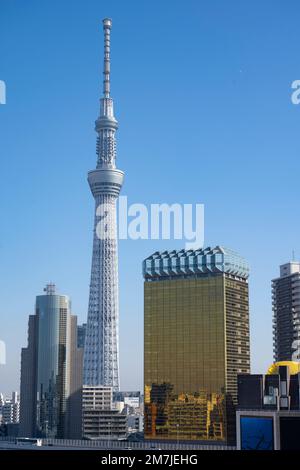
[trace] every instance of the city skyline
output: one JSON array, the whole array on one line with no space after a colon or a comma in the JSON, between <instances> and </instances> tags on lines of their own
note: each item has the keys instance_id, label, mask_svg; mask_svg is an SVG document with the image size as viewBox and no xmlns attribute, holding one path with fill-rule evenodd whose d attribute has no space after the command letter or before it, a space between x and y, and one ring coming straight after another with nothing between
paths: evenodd
<instances>
[{"instance_id":1,"label":"city skyline","mask_svg":"<svg viewBox=\"0 0 300 470\"><path fill-rule=\"evenodd\" d=\"M33 313L33 300L44 284L51 279L57 283L60 292L72 297L74 312L81 323L86 321L91 247L90 233L92 206L84 175L94 162L94 140L92 122L95 115L100 81L99 26L103 17L110 16L116 25L113 42L114 78L114 96L118 96L118 116L121 121L119 163L129 176L124 189L132 202L206 203L205 245L220 243L238 250L251 263L250 311L252 371L264 373L272 358L272 326L271 279L277 277L279 265L289 261L293 248L298 259L299 222L294 218L297 213L296 177L299 166L299 109L290 102L291 83L299 77L299 66L290 45L297 39L296 21L293 17L299 6L288 12L277 2L266 2L260 8L260 16L255 12L258 2L246 8L233 1L224 9L219 1L201 8L189 0L184 11L176 1L172 12L162 5L159 16L135 4L126 11L118 1L115 7L101 8L93 1L88 10L76 3L72 12L61 6L61 17L56 19L56 31L44 21L53 14L53 3L42 10L33 2L28 3L24 21L13 16L13 10L7 3L0 24L1 51L7 58L1 72L7 86L7 104L0 107L1 149L4 179L1 202L3 225L1 249L3 287L1 340L5 341L7 348L7 366L0 365L0 390L6 393L19 388L20 348L25 345L27 315ZM140 241L125 240L120 242L120 312L122 389L142 389L142 260L155 250L183 248L183 240ZM20 169L22 176L12 194L10 176ZM283 14L285 35L276 36ZM229 15L233 8L237 9L240 25ZM254 24L257 37L246 38ZM29 17L33 6L37 11L34 21ZM186 154L184 171L178 161ZM22 126L16 131L15 122L22 119ZM36 35L41 35L41 42L36 45Z\"/></svg>"}]
</instances>

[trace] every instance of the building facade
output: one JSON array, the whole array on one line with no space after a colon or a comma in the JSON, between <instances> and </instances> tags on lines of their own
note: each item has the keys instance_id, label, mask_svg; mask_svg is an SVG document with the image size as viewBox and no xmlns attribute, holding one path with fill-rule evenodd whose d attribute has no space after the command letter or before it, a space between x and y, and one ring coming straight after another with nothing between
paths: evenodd
<instances>
[{"instance_id":1,"label":"building facade","mask_svg":"<svg viewBox=\"0 0 300 470\"><path fill-rule=\"evenodd\" d=\"M129 434L142 433L144 428L144 418L142 414L138 413L135 413L127 415L127 426L128 432Z\"/></svg>"},{"instance_id":2,"label":"building facade","mask_svg":"<svg viewBox=\"0 0 300 470\"><path fill-rule=\"evenodd\" d=\"M45 289L45 294L36 297L36 313L29 317L28 346L22 349L21 360L21 396L20 435L24 437L43 437L54 438L81 437L81 396L83 351L77 348L77 318L71 314L71 306L69 297L62 295L56 295L54 284L48 284Z\"/></svg>"},{"instance_id":3,"label":"building facade","mask_svg":"<svg viewBox=\"0 0 300 470\"><path fill-rule=\"evenodd\" d=\"M140 391L121 391L119 392L115 392L113 395L113 401L115 402L124 403L124 407L125 406L136 409L141 407L141 395Z\"/></svg>"},{"instance_id":4,"label":"building facade","mask_svg":"<svg viewBox=\"0 0 300 470\"><path fill-rule=\"evenodd\" d=\"M113 440L127 437L127 419L126 415L121 413L117 410L113 409L113 392L112 387L102 386L90 386L84 385L82 392L82 409L83 413L82 424L82 432L83 438L92 440L103 439Z\"/></svg>"},{"instance_id":5,"label":"building facade","mask_svg":"<svg viewBox=\"0 0 300 470\"><path fill-rule=\"evenodd\" d=\"M95 440L104 439L111 440L126 439L127 435L127 415L120 413L116 410L104 410L87 408L83 410L83 435L84 439Z\"/></svg>"},{"instance_id":6,"label":"building facade","mask_svg":"<svg viewBox=\"0 0 300 470\"><path fill-rule=\"evenodd\" d=\"M116 204L123 182L124 173L116 168L116 141L115 134L118 127L117 121L114 116L113 101L110 95L110 36L112 21L106 18L103 22L104 32L104 79L103 96L100 101L100 115L96 122L97 142L97 166L95 170L89 172L88 179L91 191L95 200L95 211L94 234L87 326L84 353L84 384L89 385L101 385L110 386L115 390L119 390L119 338L118 334L119 316L118 267Z\"/></svg>"},{"instance_id":7,"label":"building facade","mask_svg":"<svg viewBox=\"0 0 300 470\"><path fill-rule=\"evenodd\" d=\"M293 261L280 266L280 277L272 280L272 294L273 316L273 343L274 361L289 361L300 360L300 263Z\"/></svg>"},{"instance_id":8,"label":"building facade","mask_svg":"<svg viewBox=\"0 0 300 470\"><path fill-rule=\"evenodd\" d=\"M20 404L19 395L17 391L13 392L10 398L5 398L2 396L0 400L0 413L1 417L0 422L2 424L15 424L19 423L20 413Z\"/></svg>"},{"instance_id":9,"label":"building facade","mask_svg":"<svg viewBox=\"0 0 300 470\"><path fill-rule=\"evenodd\" d=\"M83 409L90 408L95 409L108 410L112 410L113 400L112 387L98 386L90 386L84 385L82 391L82 403Z\"/></svg>"},{"instance_id":10,"label":"building facade","mask_svg":"<svg viewBox=\"0 0 300 470\"><path fill-rule=\"evenodd\" d=\"M37 361L38 319L36 315L30 315L28 322L28 337L27 342L28 344L26 348L22 348L21 355L21 370L20 393L20 427L19 432L21 437L36 437L37 435L36 413L37 399Z\"/></svg>"},{"instance_id":11,"label":"building facade","mask_svg":"<svg viewBox=\"0 0 300 470\"><path fill-rule=\"evenodd\" d=\"M231 250L219 246L213 249L189 250L158 252L147 258L143 263L144 285L144 415L144 432L147 439L218 441L232 443L235 438L235 406L237 402L237 373L250 371L248 280L249 269L244 259Z\"/></svg>"},{"instance_id":12,"label":"building facade","mask_svg":"<svg viewBox=\"0 0 300 470\"><path fill-rule=\"evenodd\" d=\"M86 332L86 323L81 324L83 325L78 325L77 328L77 347L83 349L84 349L85 340Z\"/></svg>"}]
</instances>

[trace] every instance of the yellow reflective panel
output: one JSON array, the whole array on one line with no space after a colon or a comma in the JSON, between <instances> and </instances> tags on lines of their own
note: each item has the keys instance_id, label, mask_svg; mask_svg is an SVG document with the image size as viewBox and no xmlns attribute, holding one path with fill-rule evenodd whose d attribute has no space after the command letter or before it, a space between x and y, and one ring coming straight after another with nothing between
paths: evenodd
<instances>
[{"instance_id":1,"label":"yellow reflective panel","mask_svg":"<svg viewBox=\"0 0 300 470\"><path fill-rule=\"evenodd\" d=\"M288 367L290 374L293 375L298 374L300 371L300 363L292 361L281 361L275 363L270 366L267 372L267 374L271 375L280 373L279 372L279 366L284 366Z\"/></svg>"}]
</instances>

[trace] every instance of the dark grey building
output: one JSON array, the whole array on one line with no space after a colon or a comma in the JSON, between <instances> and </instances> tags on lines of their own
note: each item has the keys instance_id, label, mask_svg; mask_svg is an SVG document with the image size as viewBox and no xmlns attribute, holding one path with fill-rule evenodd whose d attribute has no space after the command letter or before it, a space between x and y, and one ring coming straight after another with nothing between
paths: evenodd
<instances>
[{"instance_id":1,"label":"dark grey building","mask_svg":"<svg viewBox=\"0 0 300 470\"><path fill-rule=\"evenodd\" d=\"M273 349L275 361L284 361L299 360L300 356L300 263L294 261L280 266L280 277L272 280L272 295L273 317Z\"/></svg>"},{"instance_id":2,"label":"dark grey building","mask_svg":"<svg viewBox=\"0 0 300 470\"><path fill-rule=\"evenodd\" d=\"M300 389L300 372L295 373L298 368L291 362L289 366L274 363L272 372L265 375L259 374L238 374L238 409L249 409L290 410L300 410L300 403L299 399Z\"/></svg>"},{"instance_id":3,"label":"dark grey building","mask_svg":"<svg viewBox=\"0 0 300 470\"><path fill-rule=\"evenodd\" d=\"M22 349L21 360L21 389L20 436L24 437L75 438L81 438L81 399L83 351L77 347L77 318L71 314L71 304L69 298L63 295L57 295L53 283L46 286L44 295L36 296L36 314L29 317L28 340L28 347Z\"/></svg>"},{"instance_id":4,"label":"dark grey building","mask_svg":"<svg viewBox=\"0 0 300 470\"><path fill-rule=\"evenodd\" d=\"M71 347L70 370L70 392L67 405L68 412L67 415L67 421L66 438L73 439L78 439L82 437L82 395L83 373L83 354L84 352L83 347L78 347L78 340L77 317L71 314Z\"/></svg>"},{"instance_id":5,"label":"dark grey building","mask_svg":"<svg viewBox=\"0 0 300 470\"><path fill-rule=\"evenodd\" d=\"M270 368L268 375L258 375L242 374L238 375L238 405L236 417L237 439L237 448L243 450L300 450L300 444L299 437L300 429L300 404L299 400L300 384L300 371L299 364L294 362L287 363L287 365L275 364Z\"/></svg>"},{"instance_id":6,"label":"dark grey building","mask_svg":"<svg viewBox=\"0 0 300 470\"><path fill-rule=\"evenodd\" d=\"M37 331L38 324L36 315L30 315L28 323L28 339L27 341L28 345L26 348L22 348L21 353L21 372L20 395L20 418L19 435L26 437L34 437L36 434L36 386L37 376L36 372L37 368L37 343L38 329Z\"/></svg>"}]
</instances>

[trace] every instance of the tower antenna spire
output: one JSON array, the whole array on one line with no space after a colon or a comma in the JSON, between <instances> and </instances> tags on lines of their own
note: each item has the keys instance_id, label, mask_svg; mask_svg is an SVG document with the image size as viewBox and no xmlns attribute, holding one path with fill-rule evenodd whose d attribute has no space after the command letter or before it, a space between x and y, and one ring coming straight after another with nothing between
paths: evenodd
<instances>
[{"instance_id":1,"label":"tower antenna spire","mask_svg":"<svg viewBox=\"0 0 300 470\"><path fill-rule=\"evenodd\" d=\"M103 88L103 94L105 98L109 98L110 96L110 34L112 26L112 21L110 18L106 18L104 19L103 19L104 41L104 68L103 75L104 73Z\"/></svg>"}]
</instances>

